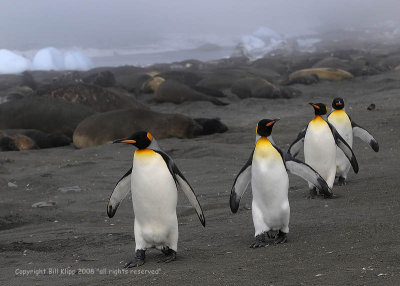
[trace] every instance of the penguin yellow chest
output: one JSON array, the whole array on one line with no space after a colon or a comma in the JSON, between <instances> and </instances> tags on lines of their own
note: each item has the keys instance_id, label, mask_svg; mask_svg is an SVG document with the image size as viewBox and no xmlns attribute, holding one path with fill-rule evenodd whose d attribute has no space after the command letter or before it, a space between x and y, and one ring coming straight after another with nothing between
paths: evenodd
<instances>
[{"instance_id":1,"label":"penguin yellow chest","mask_svg":"<svg viewBox=\"0 0 400 286\"><path fill-rule=\"evenodd\" d=\"M351 123L349 118L345 111L343 110L334 110L329 116L329 121L333 121L331 122L334 123L341 125L345 125L351 127Z\"/></svg>"},{"instance_id":2,"label":"penguin yellow chest","mask_svg":"<svg viewBox=\"0 0 400 286\"><path fill-rule=\"evenodd\" d=\"M320 131L325 129L329 127L325 120L320 116L317 116L310 122L309 127L314 131Z\"/></svg>"},{"instance_id":3,"label":"penguin yellow chest","mask_svg":"<svg viewBox=\"0 0 400 286\"><path fill-rule=\"evenodd\" d=\"M261 137L257 142L253 157L253 161L258 162L262 162L267 165L271 164L282 163L283 165L283 161L281 156L280 153L276 150L268 139L264 137Z\"/></svg>"}]
</instances>

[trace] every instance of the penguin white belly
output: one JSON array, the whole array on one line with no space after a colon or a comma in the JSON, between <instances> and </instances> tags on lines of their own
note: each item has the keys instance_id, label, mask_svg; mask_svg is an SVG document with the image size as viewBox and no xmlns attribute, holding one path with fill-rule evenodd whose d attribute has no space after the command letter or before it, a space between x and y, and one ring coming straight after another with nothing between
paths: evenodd
<instances>
[{"instance_id":1,"label":"penguin white belly","mask_svg":"<svg viewBox=\"0 0 400 286\"><path fill-rule=\"evenodd\" d=\"M310 122L309 126L308 126L304 141L304 149L305 163L306 163L316 170L327 183L330 188L333 186L336 170L336 144L331 131L327 123L321 118L316 118ZM312 188L311 184L308 185Z\"/></svg>"},{"instance_id":2,"label":"penguin white belly","mask_svg":"<svg viewBox=\"0 0 400 286\"><path fill-rule=\"evenodd\" d=\"M176 251L178 235L178 226L176 213L177 199L177 192L176 185L163 158L157 153L148 149L136 150L133 162L131 186L133 207L135 215L135 223L134 228L136 245L136 249L145 249L151 247L159 247L168 246Z\"/></svg>"},{"instance_id":3,"label":"penguin white belly","mask_svg":"<svg viewBox=\"0 0 400 286\"><path fill-rule=\"evenodd\" d=\"M281 230L287 234L289 231L289 226L290 210L288 198L288 190L289 182L287 172L280 154L271 144L266 138L261 138L258 142L253 156L252 167L252 176L251 181L253 197L252 206L252 212L255 231L255 235L271 230Z\"/></svg>"},{"instance_id":4,"label":"penguin white belly","mask_svg":"<svg viewBox=\"0 0 400 286\"><path fill-rule=\"evenodd\" d=\"M350 147L352 147L353 139L353 133L352 129L351 122L345 111L341 110L334 110L328 119L331 124L335 127L339 134L343 137ZM351 164L341 149L337 147L336 164L336 169L337 175L346 178L351 166Z\"/></svg>"}]
</instances>

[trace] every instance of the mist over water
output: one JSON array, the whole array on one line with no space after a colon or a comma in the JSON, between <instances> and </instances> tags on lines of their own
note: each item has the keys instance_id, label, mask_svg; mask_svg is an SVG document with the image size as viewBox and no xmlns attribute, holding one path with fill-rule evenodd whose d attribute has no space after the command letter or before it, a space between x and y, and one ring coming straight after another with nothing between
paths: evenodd
<instances>
[{"instance_id":1,"label":"mist over water","mask_svg":"<svg viewBox=\"0 0 400 286\"><path fill-rule=\"evenodd\" d=\"M87 56L94 59L95 64L107 64L106 58L111 56L110 64L120 64L128 60L130 64L144 64L158 61L179 59L179 55L162 53L203 48L203 52L191 55L202 60L212 57L229 56L237 44L248 45L249 50L255 50L257 57L290 37L306 36L315 41L326 34L332 37L328 32L342 30L363 32L372 39L380 40L384 37L389 38L400 38L400 0L337 0L333 1L317 0L295 0L277 1L255 0L250 1L230 0L209 1L179 0L170 1L122 0L88 0L84 1L72 0L38 0L32 1L10 0L1 0L0 5L0 49L6 49L31 59L37 50L47 47L54 47L61 50L79 49ZM257 32L270 30L274 36L264 40L273 42L271 47L262 42L265 35L257 36ZM217 45L221 50L208 44Z\"/></svg>"}]
</instances>

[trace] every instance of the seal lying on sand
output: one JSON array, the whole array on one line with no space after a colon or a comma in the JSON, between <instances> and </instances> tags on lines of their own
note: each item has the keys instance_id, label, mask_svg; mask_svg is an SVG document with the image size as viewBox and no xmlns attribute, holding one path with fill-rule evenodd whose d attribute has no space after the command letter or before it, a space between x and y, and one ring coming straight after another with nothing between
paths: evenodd
<instances>
[{"instance_id":1,"label":"seal lying on sand","mask_svg":"<svg viewBox=\"0 0 400 286\"><path fill-rule=\"evenodd\" d=\"M211 102L216 105L227 105L227 104L213 97L199 92L181 83L171 80L166 80L160 84L155 94L155 100L159 102L171 102L176 104L180 104L184 102L191 101L207 101Z\"/></svg>"},{"instance_id":2,"label":"seal lying on sand","mask_svg":"<svg viewBox=\"0 0 400 286\"><path fill-rule=\"evenodd\" d=\"M124 137L127 134L132 134L141 130L148 130L158 138L178 137L179 138L192 138L202 133L202 127L192 119L186 116L178 114L165 114L143 109L126 109L96 114L85 119L78 125L73 135L73 143L78 148L82 148L104 144L113 140Z\"/></svg>"},{"instance_id":3,"label":"seal lying on sand","mask_svg":"<svg viewBox=\"0 0 400 286\"><path fill-rule=\"evenodd\" d=\"M326 80L336 82L341 81L347 79L352 79L353 75L350 73L346 71L340 69L330 68L311 68L309 69L304 69L291 73L288 77L282 84L288 84L292 81L296 81L296 78L301 77L316 75L317 76L319 80Z\"/></svg>"}]
</instances>

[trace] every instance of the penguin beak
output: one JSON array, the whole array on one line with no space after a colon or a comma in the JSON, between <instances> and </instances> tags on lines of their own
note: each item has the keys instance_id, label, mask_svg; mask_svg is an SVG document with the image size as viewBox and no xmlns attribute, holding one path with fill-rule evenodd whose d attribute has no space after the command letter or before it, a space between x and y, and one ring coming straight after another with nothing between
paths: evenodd
<instances>
[{"instance_id":1,"label":"penguin beak","mask_svg":"<svg viewBox=\"0 0 400 286\"><path fill-rule=\"evenodd\" d=\"M270 122L266 124L266 126L270 126L275 124L275 123L281 119L278 118L276 119L274 119Z\"/></svg>"},{"instance_id":2,"label":"penguin beak","mask_svg":"<svg viewBox=\"0 0 400 286\"><path fill-rule=\"evenodd\" d=\"M321 108L317 105L312 103L308 103L311 105L315 108L318 109L319 109Z\"/></svg>"},{"instance_id":3,"label":"penguin beak","mask_svg":"<svg viewBox=\"0 0 400 286\"><path fill-rule=\"evenodd\" d=\"M120 143L135 144L136 142L137 141L130 139L124 138L122 139L118 139L112 142L113 143Z\"/></svg>"}]
</instances>

